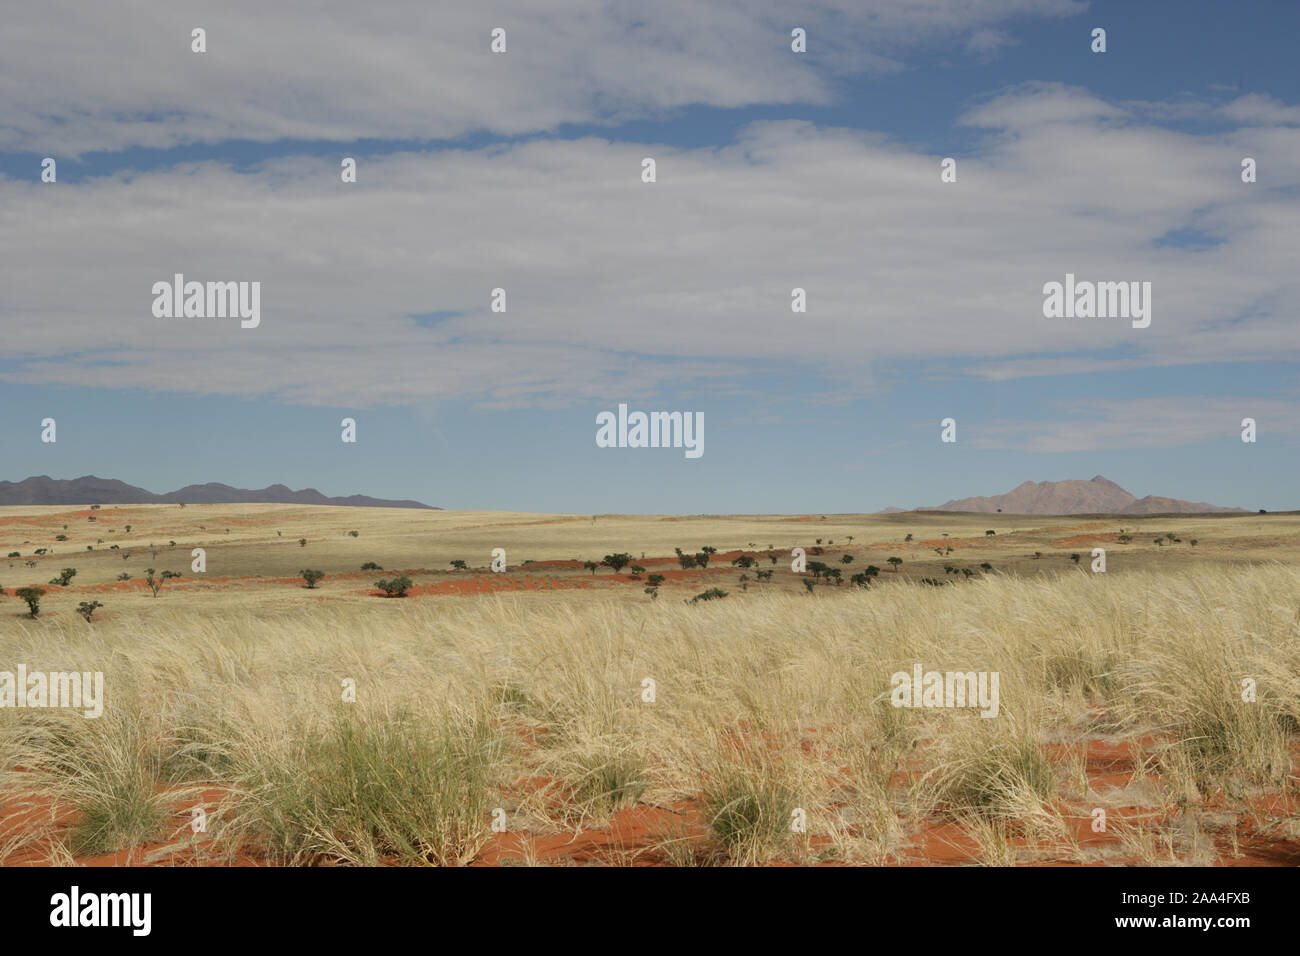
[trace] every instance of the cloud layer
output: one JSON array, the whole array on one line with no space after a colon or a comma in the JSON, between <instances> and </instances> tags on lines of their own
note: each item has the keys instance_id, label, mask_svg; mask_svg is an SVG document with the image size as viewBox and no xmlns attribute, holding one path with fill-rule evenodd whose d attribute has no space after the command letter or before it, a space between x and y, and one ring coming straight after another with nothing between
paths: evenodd
<instances>
[{"instance_id":1,"label":"cloud layer","mask_svg":"<svg viewBox=\"0 0 1300 956\"><path fill-rule=\"evenodd\" d=\"M734 388L772 374L817 376L851 393L870 388L874 371L901 360L941 363L961 373L997 380L1074 371L1297 357L1295 250L1300 234L1300 130L1286 124L1193 135L1161 128L1138 108L1058 85L1037 84L1010 90L973 110L964 120L988 133L979 154L959 159L957 183L940 183L939 156L919 154L879 135L787 121L755 124L729 147L690 149L589 138L359 157L359 182L340 183L338 156L277 158L247 173L206 162L66 184L0 180L0 205L7 213L0 248L10 276L0 313L7 330L8 382L147 388L347 405L406 404L438 397L466 397L490 406L555 405L680 389ZM237 320L153 318L150 287L180 271L191 279L262 281L261 327L243 331ZM1042 285L1071 272L1082 279L1153 282L1152 327L1138 330L1122 319L1044 319ZM1210 239L1193 249L1160 240L1189 228ZM1257 158L1260 182L1244 185L1238 172L1242 156ZM807 289L808 314L790 313L793 287ZM508 313L489 312L490 292L507 290ZM657 160L658 183L640 182L641 160ZM428 323L410 316L459 312Z\"/></svg>"},{"instance_id":2,"label":"cloud layer","mask_svg":"<svg viewBox=\"0 0 1300 956\"><path fill-rule=\"evenodd\" d=\"M248 140L446 139L481 130L506 135L553 129L560 124L616 120L694 104L718 106L826 102L834 76L896 70L915 44L966 38L975 52L986 55L1008 40L997 25L1022 16L1060 17L1087 9L1079 0L814 0L794 8L780 0L659 0L652 4L613 4L589 0L446 2L399 0L377 4L335 0L316 4L243 0L166 4L135 0L88 4L77 0L48 0L7 9L0 51L0 148L67 156L95 150ZM808 54L790 55L790 32L796 26L808 31ZM489 53L490 30L506 29L507 54ZM207 32L207 53L190 52L191 29Z\"/></svg>"}]
</instances>

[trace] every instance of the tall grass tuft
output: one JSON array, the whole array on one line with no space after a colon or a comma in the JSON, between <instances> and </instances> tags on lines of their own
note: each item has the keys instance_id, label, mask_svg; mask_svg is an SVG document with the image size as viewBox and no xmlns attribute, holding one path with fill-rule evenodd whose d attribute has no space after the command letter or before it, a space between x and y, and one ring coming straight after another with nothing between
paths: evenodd
<instances>
[{"instance_id":1,"label":"tall grass tuft","mask_svg":"<svg viewBox=\"0 0 1300 956\"><path fill-rule=\"evenodd\" d=\"M281 746L245 752L236 763L242 798L229 825L230 833L253 837L275 857L287 863L326 862L366 865L385 863L453 865L469 863L489 840L494 776L502 751L500 739L484 720L457 715L432 723L398 712L376 721L365 721L352 714L339 714L319 733L300 725Z\"/></svg>"}]
</instances>

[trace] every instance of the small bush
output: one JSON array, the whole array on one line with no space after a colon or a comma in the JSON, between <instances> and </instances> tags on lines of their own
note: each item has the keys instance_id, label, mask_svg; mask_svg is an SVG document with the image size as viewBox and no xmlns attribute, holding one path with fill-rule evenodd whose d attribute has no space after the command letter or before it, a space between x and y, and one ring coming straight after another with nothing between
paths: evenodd
<instances>
[{"instance_id":1,"label":"small bush","mask_svg":"<svg viewBox=\"0 0 1300 956\"><path fill-rule=\"evenodd\" d=\"M408 590L414 582L408 577L403 575L391 580L385 579L376 582L376 588L384 592L386 597L405 597Z\"/></svg>"},{"instance_id":2,"label":"small bush","mask_svg":"<svg viewBox=\"0 0 1300 956\"><path fill-rule=\"evenodd\" d=\"M82 601L78 606L77 610L87 622L91 621L94 611L104 605L99 601L86 602Z\"/></svg>"}]
</instances>

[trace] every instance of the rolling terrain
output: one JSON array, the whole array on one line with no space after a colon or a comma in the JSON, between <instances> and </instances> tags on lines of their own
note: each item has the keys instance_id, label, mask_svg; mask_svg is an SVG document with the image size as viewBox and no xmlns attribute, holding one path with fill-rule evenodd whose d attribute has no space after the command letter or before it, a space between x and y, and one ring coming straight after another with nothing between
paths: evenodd
<instances>
[{"instance_id":1,"label":"rolling terrain","mask_svg":"<svg viewBox=\"0 0 1300 956\"><path fill-rule=\"evenodd\" d=\"M0 707L0 863L503 864L1290 864L1300 863L1300 812L1295 793L1300 717L1300 514L1071 517L952 514L733 516L544 515L265 504L177 505L0 508L0 600L0 669L103 672L104 715ZM972 710L891 706L891 679L913 669L1000 674L998 716L986 720ZM410 578L404 597L385 597L376 582ZM43 587L35 619L16 588ZM1106 549L1106 573L1092 572L1093 548ZM794 547L806 550L807 572L791 570ZM489 570L496 548L505 549L506 571ZM194 548L203 549L206 571L192 570ZM325 574L309 589L301 570ZM66 587L47 582L74 567ZM99 601L87 622L77 606Z\"/></svg>"}]
</instances>

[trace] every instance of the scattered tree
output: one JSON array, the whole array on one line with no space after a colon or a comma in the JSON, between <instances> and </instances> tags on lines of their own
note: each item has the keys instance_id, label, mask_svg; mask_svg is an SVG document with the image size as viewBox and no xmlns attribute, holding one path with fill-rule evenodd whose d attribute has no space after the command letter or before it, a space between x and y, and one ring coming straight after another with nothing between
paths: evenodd
<instances>
[{"instance_id":1,"label":"scattered tree","mask_svg":"<svg viewBox=\"0 0 1300 956\"><path fill-rule=\"evenodd\" d=\"M887 559L887 563L891 564L895 573L897 573L899 566L904 562L900 557L892 556Z\"/></svg>"},{"instance_id":2,"label":"scattered tree","mask_svg":"<svg viewBox=\"0 0 1300 956\"><path fill-rule=\"evenodd\" d=\"M46 593L44 589L39 587L23 587L15 590L15 595L27 603L29 610L29 616L34 619L39 615L39 606L41 597Z\"/></svg>"},{"instance_id":3,"label":"scattered tree","mask_svg":"<svg viewBox=\"0 0 1300 956\"><path fill-rule=\"evenodd\" d=\"M88 602L82 601L78 606L77 610L88 623L91 621L94 611L103 606L101 602L96 601Z\"/></svg>"},{"instance_id":4,"label":"scattered tree","mask_svg":"<svg viewBox=\"0 0 1300 956\"><path fill-rule=\"evenodd\" d=\"M607 554L600 563L605 566L610 567L615 574L620 573L622 569L632 562L632 556L628 553L615 553L613 554Z\"/></svg>"},{"instance_id":5,"label":"scattered tree","mask_svg":"<svg viewBox=\"0 0 1300 956\"><path fill-rule=\"evenodd\" d=\"M361 570L365 571L372 570L382 570L381 566L375 562L371 561L365 563L361 566Z\"/></svg>"},{"instance_id":6,"label":"scattered tree","mask_svg":"<svg viewBox=\"0 0 1300 956\"><path fill-rule=\"evenodd\" d=\"M300 547L305 547L307 543L307 539L305 537L298 540Z\"/></svg>"},{"instance_id":7,"label":"scattered tree","mask_svg":"<svg viewBox=\"0 0 1300 956\"><path fill-rule=\"evenodd\" d=\"M50 584L62 587L67 587L70 583L71 579L77 574L76 568L64 568L58 576L50 581Z\"/></svg>"},{"instance_id":8,"label":"scattered tree","mask_svg":"<svg viewBox=\"0 0 1300 956\"><path fill-rule=\"evenodd\" d=\"M456 570L468 570L467 563L463 560L454 560L449 563L451 567Z\"/></svg>"},{"instance_id":9,"label":"scattered tree","mask_svg":"<svg viewBox=\"0 0 1300 956\"><path fill-rule=\"evenodd\" d=\"M325 575L324 571L309 569L299 570L299 576L306 580L306 589L315 589L318 581L322 579Z\"/></svg>"},{"instance_id":10,"label":"scattered tree","mask_svg":"<svg viewBox=\"0 0 1300 956\"><path fill-rule=\"evenodd\" d=\"M714 587L700 593L691 598L689 603L694 603L724 598L727 596L727 592L720 588Z\"/></svg>"},{"instance_id":11,"label":"scattered tree","mask_svg":"<svg viewBox=\"0 0 1300 956\"><path fill-rule=\"evenodd\" d=\"M182 577L180 573L169 571L163 571L159 577L155 578L155 569L151 568L146 568L146 584L151 590L155 599L156 599L161 588L169 579Z\"/></svg>"}]
</instances>

